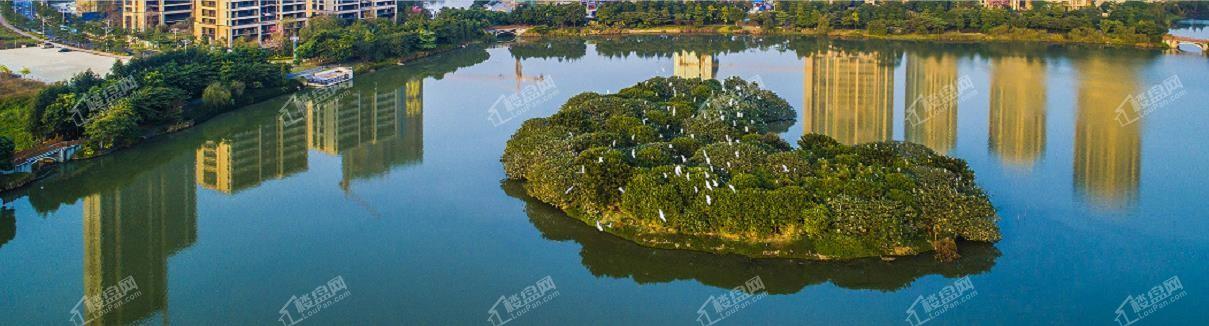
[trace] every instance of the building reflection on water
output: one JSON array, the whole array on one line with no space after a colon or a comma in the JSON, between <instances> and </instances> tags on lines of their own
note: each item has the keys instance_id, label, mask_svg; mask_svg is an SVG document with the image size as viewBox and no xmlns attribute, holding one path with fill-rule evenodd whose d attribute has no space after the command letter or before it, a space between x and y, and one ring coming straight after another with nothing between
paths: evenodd
<instances>
[{"instance_id":1,"label":"building reflection on water","mask_svg":"<svg viewBox=\"0 0 1209 326\"><path fill-rule=\"evenodd\" d=\"M1093 204L1102 208L1114 210L1132 206L1138 195L1141 166L1141 122L1123 125L1116 121L1116 108L1122 104L1126 95L1138 93L1136 65L1111 62L1107 58L1094 55L1074 62L1079 78L1077 94L1077 111L1075 121L1074 160L1074 183L1076 190L1088 197Z\"/></svg>"},{"instance_id":2,"label":"building reflection on water","mask_svg":"<svg viewBox=\"0 0 1209 326\"><path fill-rule=\"evenodd\" d=\"M1138 195L1141 148L1140 124L1121 125L1115 119L1115 110L1124 100L1124 95L1138 93L1136 72L1128 68L1136 65L1109 62L1102 58L1093 57L1073 63L1080 75L1077 89L1074 152L1074 180L1076 191L1101 208L1120 209L1132 206ZM877 51L852 51L830 48L805 56L803 74L803 132L826 134L845 144L854 144L890 140L893 134L894 63ZM988 151L1009 167L1030 169L1046 151L1047 98L1046 65L1042 59L1013 56L991 56L990 61ZM906 57L904 108L916 99L938 93L959 78L955 56L908 53ZM905 140L922 144L940 153L949 153L956 147L958 106L968 102L937 102L929 111L936 111L920 123L914 123L908 118L903 123Z\"/></svg>"},{"instance_id":3,"label":"building reflection on water","mask_svg":"<svg viewBox=\"0 0 1209 326\"><path fill-rule=\"evenodd\" d=\"M337 92L333 97L317 101L312 100L304 103L304 120L291 120L281 115L255 127L214 140L207 141L196 150L197 185L229 194L257 186L268 180L279 179L307 170L308 150L340 157L342 172L341 187L347 187L350 180L371 177L384 174L394 167L419 163L423 158L423 79L411 79L398 89L375 86L360 90L353 88Z\"/></svg>"},{"instance_id":4,"label":"building reflection on water","mask_svg":"<svg viewBox=\"0 0 1209 326\"><path fill-rule=\"evenodd\" d=\"M381 175L396 166L418 163L422 158L423 79L408 80L403 87L391 89L372 88L360 91L352 89L339 98L320 103L305 103L306 121L290 121L279 116L214 140L204 141L192 155L177 155L156 168L141 172L119 186L89 194L83 199L84 277L83 298L105 298L110 287L118 287L125 280L132 280L138 287L123 297L130 298L126 303L91 306L83 299L75 309L80 314L71 318L92 325L125 324L158 316L168 320L168 258L197 242L197 186L230 194L255 187L269 180L284 178L307 170L308 148L329 155L339 155L342 161L342 187L347 187L347 180ZM6 216L0 216L0 238L5 230L14 230Z\"/></svg>"},{"instance_id":5,"label":"building reflection on water","mask_svg":"<svg viewBox=\"0 0 1209 326\"><path fill-rule=\"evenodd\" d=\"M168 258L197 241L196 189L191 180L194 168L191 155L178 155L161 168L142 172L126 183L85 197L83 208L84 288L83 295L87 298L110 297L109 288L119 286L123 279L130 278L138 288L132 292L126 292L124 298L133 298L121 305L104 305L113 309L100 315L100 308L81 303L77 308L81 319L90 320L89 325L123 324L147 318L159 313L168 316Z\"/></svg>"},{"instance_id":6,"label":"building reflection on water","mask_svg":"<svg viewBox=\"0 0 1209 326\"><path fill-rule=\"evenodd\" d=\"M403 88L381 88L374 86L363 92L355 92L324 103L308 103L306 113L306 143L311 149L330 155L338 155L341 159L342 178L341 186L346 188L350 180L373 177L388 172L392 167L417 163L422 159L423 105L422 94L423 88L421 79L408 80Z\"/></svg>"},{"instance_id":7,"label":"building reflection on water","mask_svg":"<svg viewBox=\"0 0 1209 326\"><path fill-rule=\"evenodd\" d=\"M1044 152L1046 140L1046 70L1045 63L1039 59L1009 56L990 58L990 105L988 135L988 150L999 158L1005 165L1030 169Z\"/></svg>"},{"instance_id":8,"label":"building reflection on water","mask_svg":"<svg viewBox=\"0 0 1209 326\"><path fill-rule=\"evenodd\" d=\"M915 122L905 113L904 132L906 141L923 144L941 154L946 154L956 145L958 101L926 101L925 99L954 87L958 83L957 62L955 55L949 54L926 55L915 53L908 53L906 63L906 76L905 95L908 109L921 110L917 105L927 105L925 118Z\"/></svg>"},{"instance_id":9,"label":"building reflection on water","mask_svg":"<svg viewBox=\"0 0 1209 326\"><path fill-rule=\"evenodd\" d=\"M196 183L204 188L217 190L229 194L248 188L254 187L267 180L277 179L307 170L307 147L305 142L306 132L305 125L300 123L292 123L280 117L271 121L217 140L208 140L196 150Z\"/></svg>"},{"instance_id":10,"label":"building reflection on water","mask_svg":"<svg viewBox=\"0 0 1209 326\"><path fill-rule=\"evenodd\" d=\"M689 79L699 78L700 79L715 79L718 68L718 60L713 55L706 53L700 53L693 51L682 51L673 52L673 60L674 64L673 71L673 76Z\"/></svg>"},{"instance_id":11,"label":"building reflection on water","mask_svg":"<svg viewBox=\"0 0 1209 326\"><path fill-rule=\"evenodd\" d=\"M803 125L805 131L827 135L845 144L854 144L890 140L893 134L893 99L894 89L893 62L876 51L856 51L831 48L808 56L804 59L803 82Z\"/></svg>"}]
</instances>

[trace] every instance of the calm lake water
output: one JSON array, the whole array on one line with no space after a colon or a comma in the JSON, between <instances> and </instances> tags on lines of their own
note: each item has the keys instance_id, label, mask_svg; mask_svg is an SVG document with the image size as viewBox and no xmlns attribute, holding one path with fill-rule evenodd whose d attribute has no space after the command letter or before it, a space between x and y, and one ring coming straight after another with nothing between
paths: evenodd
<instances>
[{"instance_id":1,"label":"calm lake water","mask_svg":"<svg viewBox=\"0 0 1209 326\"><path fill-rule=\"evenodd\" d=\"M0 218L0 325L171 323L193 325L308 323L313 324L491 325L502 320L515 324L685 325L912 324L1110 324L1139 320L1147 324L1202 324L1209 319L1209 245L1208 182L1209 59L1201 55L1142 50L1031 44L987 45L713 37L632 37L584 40L550 40L507 47L467 48L428 60L359 75L351 88L276 99L221 116L194 128L115 155L63 166L57 175L7 197L13 209ZM755 79L793 104L800 118L782 137L793 142L805 132L826 133L845 143L907 139L968 161L1000 214L1003 241L993 245L962 245L962 260L945 265L928 256L885 261L875 259L841 262L766 260L644 248L599 232L525 196L519 184L507 183L499 160L507 139L526 119L550 115L568 98L583 91L613 92L654 76ZM732 289L758 276L764 287L726 312L715 310ZM508 303L513 295L538 301L519 305ZM929 310L929 296L949 307Z\"/></svg>"}]
</instances>

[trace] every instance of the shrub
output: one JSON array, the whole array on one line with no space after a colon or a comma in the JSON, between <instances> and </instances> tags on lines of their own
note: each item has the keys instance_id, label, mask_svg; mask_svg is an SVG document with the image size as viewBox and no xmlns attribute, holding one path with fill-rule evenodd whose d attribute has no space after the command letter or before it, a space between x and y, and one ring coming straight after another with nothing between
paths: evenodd
<instances>
[{"instance_id":1,"label":"shrub","mask_svg":"<svg viewBox=\"0 0 1209 326\"><path fill-rule=\"evenodd\" d=\"M220 108L224 108L232 104L233 104L233 98L231 92L220 82L213 82L205 88L202 94L202 100L208 107L216 109Z\"/></svg>"},{"instance_id":2,"label":"shrub","mask_svg":"<svg viewBox=\"0 0 1209 326\"><path fill-rule=\"evenodd\" d=\"M15 146L14 142L9 138L4 136L0 136L0 170L7 170L13 168L12 163Z\"/></svg>"}]
</instances>

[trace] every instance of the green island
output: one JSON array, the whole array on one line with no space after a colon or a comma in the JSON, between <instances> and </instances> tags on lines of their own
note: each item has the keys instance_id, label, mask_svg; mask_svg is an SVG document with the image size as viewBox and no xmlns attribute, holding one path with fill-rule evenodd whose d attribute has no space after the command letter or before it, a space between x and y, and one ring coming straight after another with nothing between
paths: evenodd
<instances>
[{"instance_id":1,"label":"green island","mask_svg":"<svg viewBox=\"0 0 1209 326\"><path fill-rule=\"evenodd\" d=\"M785 100L753 83L734 78L723 81L656 77L611 94L582 93L571 98L552 117L528 119L509 141L501 159L509 179L525 181L526 193L598 229L650 247L736 254L753 257L829 260L879 256L905 256L934 251L939 260L958 258L957 241L995 242L1000 239L996 213L964 161L936 154L922 145L900 142L881 142L846 146L825 135L806 134L795 149L773 132L793 122L795 113Z\"/></svg>"}]
</instances>

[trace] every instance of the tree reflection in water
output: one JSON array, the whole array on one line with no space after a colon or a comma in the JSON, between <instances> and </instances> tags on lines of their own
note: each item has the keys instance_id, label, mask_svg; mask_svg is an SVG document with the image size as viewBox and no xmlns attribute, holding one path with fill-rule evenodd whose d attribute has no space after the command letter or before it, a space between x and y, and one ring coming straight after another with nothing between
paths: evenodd
<instances>
[{"instance_id":1,"label":"tree reflection in water","mask_svg":"<svg viewBox=\"0 0 1209 326\"><path fill-rule=\"evenodd\" d=\"M596 230L592 227L568 217L562 211L527 195L521 182L503 181L500 186L508 196L525 201L525 210L530 220L546 239L558 241L574 241L581 245L582 262L593 275L632 279L641 284L668 282L685 279L694 279L706 285L727 289L736 284L741 284L753 275L759 275L771 294L791 294L800 291L808 285L830 282L843 288L894 291L903 288L922 276L933 274L954 278L986 272L992 268L1000 253L993 245L982 243L961 243L962 257L956 261L948 263L939 262L927 254L886 261L877 258L826 262L783 259L753 259L736 255L721 255L685 250L673 250L649 248Z\"/></svg>"}]
</instances>

